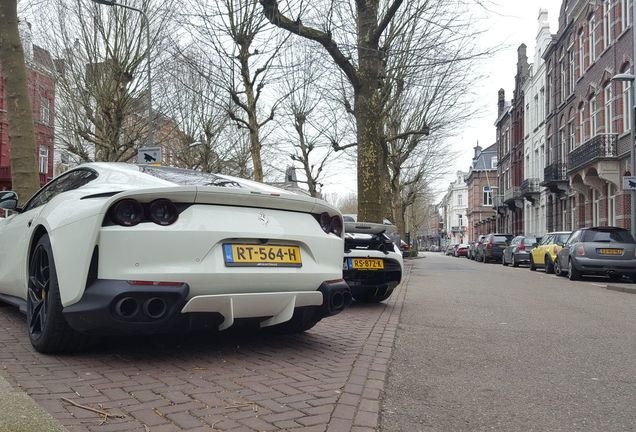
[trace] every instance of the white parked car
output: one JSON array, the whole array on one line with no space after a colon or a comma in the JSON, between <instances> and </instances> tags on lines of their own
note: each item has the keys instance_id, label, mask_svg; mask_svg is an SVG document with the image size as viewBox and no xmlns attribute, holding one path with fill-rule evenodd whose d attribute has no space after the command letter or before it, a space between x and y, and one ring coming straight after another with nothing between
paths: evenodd
<instances>
[{"instance_id":1,"label":"white parked car","mask_svg":"<svg viewBox=\"0 0 636 432\"><path fill-rule=\"evenodd\" d=\"M113 163L89 163L66 172L46 185L15 214L0 220L0 299L18 306L26 312L31 343L38 351L51 353L78 349L86 338L85 334L145 334L213 325L222 331L244 317L258 321L261 327L270 327L289 332L299 332L309 329L324 317L339 313L350 301L350 291L342 276L343 226L341 214L324 201L291 193L252 181L182 169ZM15 209L17 199L14 194L5 192L0 198L0 207Z\"/></svg>"},{"instance_id":2,"label":"white parked car","mask_svg":"<svg viewBox=\"0 0 636 432\"><path fill-rule=\"evenodd\" d=\"M398 231L394 225L386 224L376 224L350 221L345 223L345 253L343 265L343 276L350 288L353 298L359 302L380 302L389 298L393 291L401 282L403 270L403 263L402 252L392 239L392 234ZM345 214L345 221L349 218Z\"/></svg>"}]
</instances>

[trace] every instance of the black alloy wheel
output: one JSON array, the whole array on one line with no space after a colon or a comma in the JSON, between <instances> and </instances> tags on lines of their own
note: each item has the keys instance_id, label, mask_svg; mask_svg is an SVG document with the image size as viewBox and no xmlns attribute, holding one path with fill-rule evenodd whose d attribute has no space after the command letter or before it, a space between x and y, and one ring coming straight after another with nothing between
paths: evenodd
<instances>
[{"instance_id":1,"label":"black alloy wheel","mask_svg":"<svg viewBox=\"0 0 636 432\"><path fill-rule=\"evenodd\" d=\"M560 260L558 256L557 255L555 262L555 274L558 276L565 276L565 272L561 269Z\"/></svg>"},{"instance_id":2,"label":"black alloy wheel","mask_svg":"<svg viewBox=\"0 0 636 432\"><path fill-rule=\"evenodd\" d=\"M46 329L49 304L50 274L49 256L47 251L43 244L38 244L33 252L29 268L28 294L27 305L27 313L30 337L35 340L39 340Z\"/></svg>"},{"instance_id":3,"label":"black alloy wheel","mask_svg":"<svg viewBox=\"0 0 636 432\"><path fill-rule=\"evenodd\" d=\"M30 256L27 293L27 319L29 340L37 352L50 354L75 351L83 349L89 344L90 340L87 336L79 333L70 327L63 315L54 257L50 241L48 235L43 235L37 242Z\"/></svg>"},{"instance_id":4,"label":"black alloy wheel","mask_svg":"<svg viewBox=\"0 0 636 432\"><path fill-rule=\"evenodd\" d=\"M519 267L519 264L516 260L515 255L516 254L512 253L512 259L511 263L512 267Z\"/></svg>"},{"instance_id":5,"label":"black alloy wheel","mask_svg":"<svg viewBox=\"0 0 636 432\"><path fill-rule=\"evenodd\" d=\"M571 258L568 262L568 278L573 281L576 281L581 279L581 273L574 267Z\"/></svg>"},{"instance_id":6,"label":"black alloy wheel","mask_svg":"<svg viewBox=\"0 0 636 432\"><path fill-rule=\"evenodd\" d=\"M529 269L532 271L536 271L537 268L534 262L532 254L530 254L530 258Z\"/></svg>"}]
</instances>

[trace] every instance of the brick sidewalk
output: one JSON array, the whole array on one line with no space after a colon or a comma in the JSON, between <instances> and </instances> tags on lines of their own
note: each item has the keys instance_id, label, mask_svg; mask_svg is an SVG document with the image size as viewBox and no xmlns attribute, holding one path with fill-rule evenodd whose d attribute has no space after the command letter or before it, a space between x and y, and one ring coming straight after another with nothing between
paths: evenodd
<instances>
[{"instance_id":1,"label":"brick sidewalk","mask_svg":"<svg viewBox=\"0 0 636 432\"><path fill-rule=\"evenodd\" d=\"M6 306L0 306L0 371L13 386L21 388L72 432L140 431L145 432L186 431L269 431L278 430L301 431L371 431L377 429L380 405L386 374L408 280L408 265L404 283L386 304L355 305L340 315L324 320L306 334L293 336L220 334L216 336L156 337L142 339L110 340L91 352L72 356L46 356L35 353L28 342L23 315ZM124 416L103 422L97 414L65 403L62 398Z\"/></svg>"}]
</instances>

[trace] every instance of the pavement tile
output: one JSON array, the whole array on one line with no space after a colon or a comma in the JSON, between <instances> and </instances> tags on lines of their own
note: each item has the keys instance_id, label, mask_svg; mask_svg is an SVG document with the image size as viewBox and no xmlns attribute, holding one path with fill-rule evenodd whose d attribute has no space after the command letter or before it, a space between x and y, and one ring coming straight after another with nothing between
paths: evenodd
<instances>
[{"instance_id":1,"label":"pavement tile","mask_svg":"<svg viewBox=\"0 0 636 432\"><path fill-rule=\"evenodd\" d=\"M145 431L144 424L153 432L194 431L258 431L281 430L313 432L335 432L376 427L386 373L408 279L407 271L405 282L385 304L375 305L356 304L338 316L323 320L316 327L302 335L284 336L265 333L256 335L226 332L215 335L154 336L141 338L107 339L93 351L69 357L42 356L34 352L27 340L24 316L10 307L0 308L0 328L7 330L0 333L0 373L14 386L23 390L71 432ZM99 426L100 418L94 414L62 402L61 396L97 407L99 403L113 413L123 412L127 418Z\"/></svg>"}]
</instances>

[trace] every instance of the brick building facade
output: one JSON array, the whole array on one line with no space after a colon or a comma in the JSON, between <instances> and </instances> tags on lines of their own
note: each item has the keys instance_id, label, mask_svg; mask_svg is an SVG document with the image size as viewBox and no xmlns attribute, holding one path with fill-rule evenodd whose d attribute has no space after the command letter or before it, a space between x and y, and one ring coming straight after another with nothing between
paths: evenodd
<instances>
[{"instance_id":1,"label":"brick building facade","mask_svg":"<svg viewBox=\"0 0 636 432\"><path fill-rule=\"evenodd\" d=\"M607 225L629 228L629 195L622 190L622 176L630 174L630 85L610 80L615 74L631 71L633 49L631 18L628 1L595 1L563 1L559 23L559 30L544 55L547 70L546 83L548 90L546 126L546 140L549 148L543 182L550 190L547 205L547 230L569 230L584 226Z\"/></svg>"},{"instance_id":2,"label":"brick building facade","mask_svg":"<svg viewBox=\"0 0 636 432\"><path fill-rule=\"evenodd\" d=\"M53 63L49 52L33 44L31 40L29 27L22 27L21 32L24 49L29 90L34 122L40 180L42 185L52 178L53 174L54 134L55 92L55 84L53 70ZM0 64L0 190L7 190L11 188L11 179L8 126L5 82Z\"/></svg>"},{"instance_id":3,"label":"brick building facade","mask_svg":"<svg viewBox=\"0 0 636 432\"><path fill-rule=\"evenodd\" d=\"M474 241L481 235L487 234L495 230L495 225L496 213L493 207L494 192L497 184L497 149L496 144L494 144L483 150L478 144L474 149L474 157L469 171L465 178L468 192L467 226L468 232L467 241Z\"/></svg>"}]
</instances>

